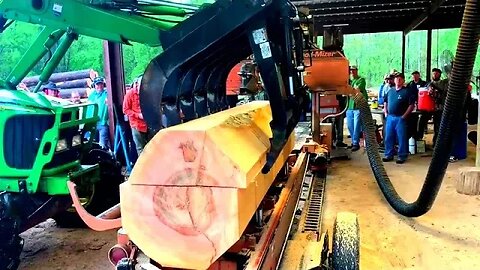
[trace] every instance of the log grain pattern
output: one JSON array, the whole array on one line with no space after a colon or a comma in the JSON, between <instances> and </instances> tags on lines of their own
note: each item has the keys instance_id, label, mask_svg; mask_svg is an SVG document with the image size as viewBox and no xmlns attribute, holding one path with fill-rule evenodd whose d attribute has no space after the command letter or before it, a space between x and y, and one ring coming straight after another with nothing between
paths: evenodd
<instances>
[{"instance_id":1,"label":"log grain pattern","mask_svg":"<svg viewBox=\"0 0 480 270\"><path fill-rule=\"evenodd\" d=\"M295 140L293 133L269 174L262 174L261 170L266 161L266 154L270 147L271 130L269 126L271 119L271 112L268 102L260 101L246 104L158 132L146 147L137 162L128 182L121 185L121 201L122 225L127 231L131 239L145 254L165 267L172 267L186 269L206 269L239 239L276 176L283 166L294 146Z\"/></svg>"}]
</instances>

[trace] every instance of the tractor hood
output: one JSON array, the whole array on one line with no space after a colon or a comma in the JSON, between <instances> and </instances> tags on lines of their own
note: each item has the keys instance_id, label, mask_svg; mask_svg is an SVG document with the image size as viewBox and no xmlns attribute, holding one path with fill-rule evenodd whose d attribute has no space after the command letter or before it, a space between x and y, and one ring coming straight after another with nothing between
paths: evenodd
<instances>
[{"instance_id":1,"label":"tractor hood","mask_svg":"<svg viewBox=\"0 0 480 270\"><path fill-rule=\"evenodd\" d=\"M29 107L33 108L49 110L53 110L57 107L64 105L60 102L56 102L48 98L42 93L34 93L21 90L10 90L0 89L0 106L11 105L17 105L23 107Z\"/></svg>"}]
</instances>

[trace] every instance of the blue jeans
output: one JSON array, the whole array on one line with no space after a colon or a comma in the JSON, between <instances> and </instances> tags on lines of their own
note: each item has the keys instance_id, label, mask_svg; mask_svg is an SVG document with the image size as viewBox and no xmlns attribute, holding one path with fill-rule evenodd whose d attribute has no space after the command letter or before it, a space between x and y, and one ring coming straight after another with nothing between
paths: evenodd
<instances>
[{"instance_id":1,"label":"blue jeans","mask_svg":"<svg viewBox=\"0 0 480 270\"><path fill-rule=\"evenodd\" d=\"M360 112L359 110L348 110L346 111L347 123L348 128L352 141L352 145L359 145L360 135L362 131L361 125Z\"/></svg>"},{"instance_id":2,"label":"blue jeans","mask_svg":"<svg viewBox=\"0 0 480 270\"><path fill-rule=\"evenodd\" d=\"M110 150L111 149L109 137L109 126L107 125L97 125L97 129L99 137L99 143L102 148Z\"/></svg>"},{"instance_id":3,"label":"blue jeans","mask_svg":"<svg viewBox=\"0 0 480 270\"><path fill-rule=\"evenodd\" d=\"M392 158L395 154L394 147L398 139L399 150L398 148L398 159L402 160L406 160L408 155L408 148L407 127L406 120L398 116L388 115L386 121L386 127L385 150L385 157Z\"/></svg>"},{"instance_id":4,"label":"blue jeans","mask_svg":"<svg viewBox=\"0 0 480 270\"><path fill-rule=\"evenodd\" d=\"M132 133L133 140L135 144L138 156L142 153L144 148L150 139L150 134L148 130L146 131L148 132L142 132L137 129L132 127L131 129Z\"/></svg>"}]
</instances>

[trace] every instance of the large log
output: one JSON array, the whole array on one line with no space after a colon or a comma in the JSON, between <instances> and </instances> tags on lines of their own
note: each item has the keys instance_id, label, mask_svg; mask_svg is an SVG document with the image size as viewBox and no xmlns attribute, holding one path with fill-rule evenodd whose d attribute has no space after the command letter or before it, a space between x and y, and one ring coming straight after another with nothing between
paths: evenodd
<instances>
[{"instance_id":1,"label":"large log","mask_svg":"<svg viewBox=\"0 0 480 270\"><path fill-rule=\"evenodd\" d=\"M457 180L456 185L456 189L458 193L468 195L480 195L480 168L476 167L465 167L460 170L460 174L458 179Z\"/></svg>"},{"instance_id":2,"label":"large log","mask_svg":"<svg viewBox=\"0 0 480 270\"><path fill-rule=\"evenodd\" d=\"M61 89L81 88L89 88L91 87L93 82L92 79L88 78L83 78L85 79L79 79L70 81L60 82L56 84L57 87Z\"/></svg>"},{"instance_id":3,"label":"large log","mask_svg":"<svg viewBox=\"0 0 480 270\"><path fill-rule=\"evenodd\" d=\"M88 92L89 88L72 88L70 89L60 89L60 97L64 99L70 99L71 97L72 92L78 92L81 98L87 98L88 96Z\"/></svg>"},{"instance_id":4,"label":"large log","mask_svg":"<svg viewBox=\"0 0 480 270\"><path fill-rule=\"evenodd\" d=\"M95 71L91 69L85 69L87 70L73 71L57 73L52 74L49 80L55 83L75 80L88 78L93 79L98 76L98 72ZM31 77L26 77L22 82L26 84L28 88L29 87L35 86L39 81L39 76L35 76Z\"/></svg>"},{"instance_id":5,"label":"large log","mask_svg":"<svg viewBox=\"0 0 480 270\"><path fill-rule=\"evenodd\" d=\"M121 201L122 225L128 233L130 238L144 253L165 267L173 267L187 269L206 269L239 239L279 171L280 171L294 146L294 134L291 135L286 146L268 174L262 174L261 169L265 164L272 134L269 124L271 120L271 112L268 102L261 101L246 104L158 132L145 148L134 168L128 182L121 185Z\"/></svg>"}]
</instances>

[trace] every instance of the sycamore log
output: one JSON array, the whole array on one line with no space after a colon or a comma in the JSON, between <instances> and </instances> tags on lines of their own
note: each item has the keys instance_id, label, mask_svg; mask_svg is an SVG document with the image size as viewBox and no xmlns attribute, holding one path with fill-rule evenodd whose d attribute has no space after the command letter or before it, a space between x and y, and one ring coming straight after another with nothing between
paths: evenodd
<instances>
[{"instance_id":1,"label":"sycamore log","mask_svg":"<svg viewBox=\"0 0 480 270\"><path fill-rule=\"evenodd\" d=\"M283 166L293 148L295 139L293 133L288 139L287 144L269 173L262 175L261 170L266 162L266 154L270 147L271 130L269 124L272 117L268 101L250 103L176 126L159 131L145 148L134 168L128 182L121 184L121 201L122 225L127 231L132 241L148 256L163 266L187 269L206 269L239 239L276 176Z\"/></svg>"},{"instance_id":2,"label":"sycamore log","mask_svg":"<svg viewBox=\"0 0 480 270\"><path fill-rule=\"evenodd\" d=\"M84 70L53 73L48 80L49 81L56 83L58 83L70 81L84 79L88 78L92 80L96 77L98 76L98 72L95 71L91 69L86 69ZM22 82L26 84L27 87L32 87L39 83L39 76L34 76L32 77L27 77L22 80Z\"/></svg>"}]
</instances>

